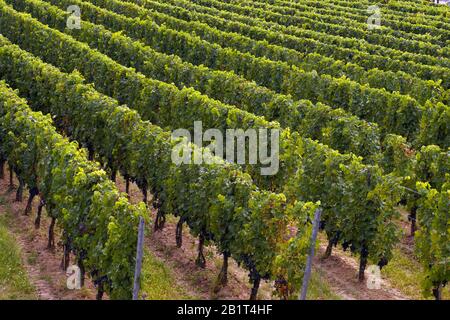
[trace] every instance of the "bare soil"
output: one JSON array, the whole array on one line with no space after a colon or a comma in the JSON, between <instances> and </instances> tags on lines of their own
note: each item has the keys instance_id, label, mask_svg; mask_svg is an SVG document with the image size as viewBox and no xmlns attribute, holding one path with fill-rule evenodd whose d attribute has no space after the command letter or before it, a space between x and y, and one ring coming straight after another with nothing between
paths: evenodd
<instances>
[{"instance_id":1,"label":"bare soil","mask_svg":"<svg viewBox=\"0 0 450 320\"><path fill-rule=\"evenodd\" d=\"M177 283L185 289L189 295L201 299L249 299L250 289L247 272L230 259L229 266L228 285L216 291L216 280L222 264L222 258L217 252L214 246L205 246L206 267L202 269L195 264L197 253L198 240L191 235L187 227L183 227L183 247L177 248L175 238L176 218L169 217L163 230L151 233L145 240L146 246L154 256L165 264L172 272ZM0 211L10 215L10 228L22 250L24 264L32 282L37 289L39 298L44 300L73 299L95 299L96 291L89 279L86 279L86 287L81 290L69 290L66 286L66 274L60 267L62 256L62 248L56 237L56 248L52 250L47 249L48 230L49 220L45 215L44 209L40 230L35 229L34 221L38 203L37 196L33 204L33 211L28 217L23 214L25 209L28 193L24 191L24 198L22 202L15 202L15 190L9 190L9 182L5 179L0 181L0 195L5 201L1 206ZM320 259L325 250L325 246L321 244L314 260L314 269L320 270L328 284L335 293L343 299L382 300L400 300L408 298L395 289L384 278L380 290L369 290L365 283L358 282L357 277L358 264L354 258L340 250L334 249L331 257L325 260ZM271 299L273 288L271 283L263 282L259 294L259 299ZM135 185L131 184L130 193L130 200L135 203L142 200L142 194ZM123 179L119 177L117 183L120 190L125 192L125 185ZM409 248L412 244L405 241L404 247ZM155 211L152 209L152 216L155 217Z\"/></svg>"},{"instance_id":2,"label":"bare soil","mask_svg":"<svg viewBox=\"0 0 450 320\"><path fill-rule=\"evenodd\" d=\"M24 192L23 202L16 202L15 199L16 194L15 190L10 190L8 180L0 180L0 196L7 202L1 205L1 213L10 215L9 219L10 223L10 229L21 249L24 265L29 275L31 283L35 286L38 294L38 298L42 300L72 300L95 299L95 290L86 278L86 287L81 290L68 290L66 284L67 278L64 270L60 268L62 253L62 249L59 243L59 233L56 228L55 237L56 248L51 250L47 249L49 219L45 215L45 210L43 211L40 229L35 229L34 224L38 203L36 198L33 203L33 212L28 216L24 215L28 193ZM17 180L14 185L18 185Z\"/></svg>"},{"instance_id":3,"label":"bare soil","mask_svg":"<svg viewBox=\"0 0 450 320\"><path fill-rule=\"evenodd\" d=\"M204 247L204 254L207 260L205 269L199 267L194 263L197 256L198 240L190 234L187 225L183 229L183 244L181 248L176 247L175 232L177 219L173 217L169 217L163 230L152 232L145 242L146 246L155 257L161 261L171 269L179 285L186 289L189 295L202 299L248 299L250 295L250 285L248 281L248 274L244 269L238 266L234 260L229 259L228 276L228 284L224 287L217 287L216 282L218 276L222 265L222 258L217 252L216 248L212 245ZM262 282L259 292L259 299L270 299L273 290L270 283ZM141 192L135 184L130 184L130 202L135 203L142 201L143 196ZM125 183L120 176L117 180L117 185L120 191L125 192ZM152 209L152 218L156 218L156 211ZM151 203L148 207L152 208Z\"/></svg>"},{"instance_id":4,"label":"bare soil","mask_svg":"<svg viewBox=\"0 0 450 320\"><path fill-rule=\"evenodd\" d=\"M358 264L355 258L335 247L331 256L325 260L321 258L324 254L326 249L326 245L320 244L318 252L314 259L314 267L320 270L335 293L347 300L406 300L410 298L401 293L390 285L386 279L381 279L381 287L377 290L368 288L366 281L359 282L358 277Z\"/></svg>"}]
</instances>

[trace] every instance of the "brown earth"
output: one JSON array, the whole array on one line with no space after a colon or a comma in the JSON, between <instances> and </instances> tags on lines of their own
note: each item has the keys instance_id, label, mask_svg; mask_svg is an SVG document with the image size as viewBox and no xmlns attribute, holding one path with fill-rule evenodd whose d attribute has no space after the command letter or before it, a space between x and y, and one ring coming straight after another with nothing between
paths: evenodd
<instances>
[{"instance_id":1,"label":"brown earth","mask_svg":"<svg viewBox=\"0 0 450 320\"><path fill-rule=\"evenodd\" d=\"M145 240L146 246L154 256L165 264L172 272L177 283L186 290L189 295L201 299L248 299L250 293L247 272L231 259L229 268L228 285L215 293L217 275L220 271L222 259L213 246L205 246L205 255L207 262L205 269L199 268L195 263L197 252L198 240L190 235L187 226L183 230L183 248L176 247L175 237L176 219L170 216L163 230L151 233ZM37 231L34 227L34 222L38 200L33 201L33 211L28 217L23 214L26 204L28 193L24 191L24 201L15 203L15 190L9 190L9 182L5 179L0 181L0 195L5 201L0 206L0 212L9 214L10 228L22 250L24 264L32 282L38 290L39 299L49 300L66 299L95 299L95 289L90 281L86 278L86 287L81 290L70 290L66 288L66 274L60 267L62 255L62 248L56 239L57 246L54 250L47 249L47 233L49 222L44 209L41 227ZM359 283L357 279L358 266L356 260L341 250L334 250L332 256L324 261L320 258L325 250L325 246L321 244L314 260L314 269L319 270L333 291L343 299L384 300L395 300L408 299L383 279L381 290L369 290L365 283ZM259 299L271 299L272 283L263 282L260 288ZM142 195L136 186L132 184L130 191L130 198L132 202L141 201ZM123 179L119 177L117 184L121 192L125 189ZM153 219L156 212L152 211ZM409 243L404 245L409 248Z\"/></svg>"},{"instance_id":2,"label":"brown earth","mask_svg":"<svg viewBox=\"0 0 450 320\"><path fill-rule=\"evenodd\" d=\"M325 260L321 258L326 251L326 245L320 244L318 252L314 259L314 266L321 271L324 277L335 293L347 300L405 300L409 299L390 285L386 279L381 279L381 286L379 290L369 289L365 281L360 283L358 280L358 264L353 257L339 249L334 248L331 256Z\"/></svg>"},{"instance_id":3,"label":"brown earth","mask_svg":"<svg viewBox=\"0 0 450 320\"><path fill-rule=\"evenodd\" d=\"M49 220L45 214L45 208L42 214L41 225L39 229L35 229L34 224L38 203L36 198L33 203L33 212L28 216L24 215L28 193L24 191L24 198L22 202L16 202L15 199L16 194L15 190L10 190L7 179L0 180L0 195L6 203L0 204L0 214L8 214L10 223L9 227L21 249L24 265L29 275L31 283L36 287L38 298L44 300L58 300L62 299L69 300L95 299L95 290L87 279L86 283L86 287L81 290L68 290L66 284L66 274L60 267L62 255L62 250L58 240L58 231L56 228L55 237L56 248L51 250L47 249ZM16 180L15 186L19 185Z\"/></svg>"}]
</instances>

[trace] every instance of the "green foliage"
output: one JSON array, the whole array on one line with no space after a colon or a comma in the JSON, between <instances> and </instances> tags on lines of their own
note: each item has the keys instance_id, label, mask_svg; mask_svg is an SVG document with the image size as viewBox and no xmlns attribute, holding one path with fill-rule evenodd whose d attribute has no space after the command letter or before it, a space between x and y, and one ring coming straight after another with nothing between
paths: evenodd
<instances>
[{"instance_id":1,"label":"green foliage","mask_svg":"<svg viewBox=\"0 0 450 320\"><path fill-rule=\"evenodd\" d=\"M231 0L220 1L214 0L192 0L194 3L215 8L224 11L228 11L254 18L268 21L289 27L296 27L301 26L302 29L311 29L339 36L357 38L365 40L369 43L390 47L404 51L419 52L432 56L437 55L448 55L448 51L442 50L441 45L445 44L445 37L444 41L425 35L419 35L415 33L403 32L397 29L393 30L390 28L382 28L382 32L371 32L367 27L367 15L365 21L360 22L355 19L345 18L332 13L328 14L313 12L312 10L304 11L288 9L271 5L263 8L257 6L251 1L241 1L238 6ZM433 39L436 44L432 45Z\"/></svg>"},{"instance_id":2,"label":"green foliage","mask_svg":"<svg viewBox=\"0 0 450 320\"><path fill-rule=\"evenodd\" d=\"M338 13L340 16L358 21L358 22L367 23L367 4L357 1L336 1L332 2L306 1L301 1L292 2L281 0L256 0L255 6L269 10L273 7L276 12L282 13L285 12L298 13L306 11L311 11L311 6L313 6L315 12L325 16ZM390 10L388 5L395 1L386 1L381 3L384 23L383 25L392 29L397 29L402 36L417 37L417 39L424 39L432 43L445 44L441 36L446 35L448 38L448 28L442 29L444 24L439 21L431 20L429 15L413 16L406 16L400 11ZM428 1L424 0L426 4L431 5ZM271 6L266 6L268 2ZM405 4L404 0L401 4ZM427 9L423 6L423 10Z\"/></svg>"},{"instance_id":3,"label":"green foliage","mask_svg":"<svg viewBox=\"0 0 450 320\"><path fill-rule=\"evenodd\" d=\"M387 135L383 142L383 149L382 151L383 157L380 163L381 167L387 172L393 173L400 177L409 177L412 175L414 163L414 158L415 154L411 146L407 142L405 138L397 135Z\"/></svg>"},{"instance_id":4,"label":"green foliage","mask_svg":"<svg viewBox=\"0 0 450 320\"><path fill-rule=\"evenodd\" d=\"M434 188L440 190L443 185L446 181L446 174L450 173L450 151L445 151L437 146L431 145L422 147L416 156L416 161L414 169L415 174L418 181L427 182Z\"/></svg>"},{"instance_id":5,"label":"green foliage","mask_svg":"<svg viewBox=\"0 0 450 320\"><path fill-rule=\"evenodd\" d=\"M335 18L321 10L319 28L326 28L333 36L306 30L319 15L305 11L301 2L294 9L272 4L244 1L240 7L231 1L195 0L191 2L230 10L214 17L210 7L192 13L161 2L130 0L142 6L116 0L48 1L64 8L75 3L83 9L82 30L66 30L67 13L40 0L0 0L0 28L10 40L69 74L65 74L39 60L0 37L0 72L26 95L32 105L52 114L57 125L97 157L113 176L118 171L135 182L145 194L150 191L159 216L172 213L189 226L192 234L215 243L222 253L232 256L249 270L252 280L261 277L287 283L289 296L299 289L308 246L311 216L319 201L324 210L322 225L331 243L340 244L376 263L385 264L391 257L398 235L393 220L398 216L394 208L406 193L399 186L407 187L412 193L406 197L411 206L420 206L426 233L433 234L439 227L427 222L429 216L446 206L432 207L419 181L426 181L439 191L449 167L448 153L441 149L449 146L448 78L448 58L438 59L427 55L437 50L445 56L449 52L434 45L424 47L421 39L433 40L433 35L413 35L408 32L409 23L402 23L405 32L381 34L360 29L357 19L348 27L340 26L349 19ZM20 176L28 177L28 187L36 186L56 201L48 201L50 214L69 227L64 239L92 255L86 266L103 270L110 281L108 289L117 297L127 295L127 287L115 288L113 284L119 281L129 287L130 275L119 269L107 269L126 260L133 237L127 231L129 204L110 195L102 196L107 188L102 171L72 168L69 155L48 159L44 166L34 167L40 148L38 143L22 142L8 135L11 142L8 146L9 159ZM237 166L218 160L210 164L175 166L171 160L171 153L177 141L172 141L169 132L162 129L191 128L200 119L205 127L225 130L229 128L284 128L280 134L280 172L274 176L260 176L258 166ZM102 224L98 238L80 237L76 228L81 221L88 231ZM106 215L98 214L105 205L118 213L105 222ZM188 145L194 154L199 153L210 159L214 157L199 146ZM342 154L311 139L316 139L340 151L353 152L366 160L351 154ZM339 35L366 39L367 44L358 44ZM434 286L443 272L432 269ZM9 7L6 2L18 10L29 12L42 23ZM236 21L221 25L225 17L239 17ZM317 51L312 54L300 53L310 47ZM426 243L431 236L422 236L421 243ZM68 207L60 210L59 203L67 203ZM36 172L44 172L42 183ZM96 86L86 85L83 77ZM382 65L386 71L372 69ZM421 26L420 31L435 29ZM86 184L99 188L84 189ZM340 106L344 109L332 109L328 106ZM359 118L378 123L379 127ZM417 153L412 147L423 146ZM432 258L423 255L424 263ZM91 241L98 244L91 250ZM411 94L415 99L398 92Z\"/></svg>"},{"instance_id":6,"label":"green foliage","mask_svg":"<svg viewBox=\"0 0 450 320\"><path fill-rule=\"evenodd\" d=\"M113 183L109 180L105 172L100 169L97 164L87 161L85 152L79 151L76 143L72 143L58 134L52 124L50 117L30 110L25 101L19 98L4 82L0 82L0 129L1 152L29 187L38 187L41 198L45 200L50 217L56 218L64 231L64 241L92 275L94 283L103 282L106 290L113 299L130 299L132 293L137 237L137 226L140 216L145 216L145 206L141 205L131 205L124 196L120 195Z\"/></svg>"},{"instance_id":7,"label":"green foliage","mask_svg":"<svg viewBox=\"0 0 450 320\"><path fill-rule=\"evenodd\" d=\"M260 57L264 56L272 60L280 60L299 67L307 71L316 70L339 78L344 74L352 80L368 84L372 87L383 88L391 92L398 91L404 94L408 94L417 99L422 103L432 98L438 101L448 101L450 92L444 91L438 82L421 80L415 76L401 72L383 71L376 68L367 71L360 66L350 61L343 62L344 58L357 50L366 51L373 55L387 56L392 59L404 59L408 57L410 61L427 62L430 58L435 66L436 58L427 56L425 61L417 59L417 55L369 43L362 44L356 39L338 37L305 29L296 29L296 36L281 33L286 30L279 25L228 12L219 11L212 14L213 8L201 7L192 2L175 0L168 1L127 0L151 10L144 10L131 4L120 3L117 7L120 12L133 17L150 18L156 22L178 30L182 29L195 34L210 42L214 42L224 47L232 47L242 52L248 52ZM364 12L364 24L368 17ZM396 21L396 28L402 22ZM252 6L260 5L253 1ZM336 55L337 59L327 58ZM218 29L224 32L208 27L208 25ZM302 5L302 10L309 7ZM181 22L178 18L189 22Z\"/></svg>"},{"instance_id":8,"label":"green foliage","mask_svg":"<svg viewBox=\"0 0 450 320\"><path fill-rule=\"evenodd\" d=\"M304 136L316 139L342 152L353 152L364 157L368 161L373 161L375 156L379 151L379 128L374 124L368 123L353 116L341 109L334 109L322 104L313 105L309 100L294 101L290 96L281 95L246 80L230 72L212 70L203 66L197 66L184 62L176 56L171 56L160 53L119 33L112 33L100 26L84 21L82 29L70 33L65 27L67 13L40 1L26 1L15 1L15 7L23 9L28 4L26 9L43 22L56 27L61 31L66 32L75 38L89 44L120 63L134 68L149 77L169 83L174 83L180 89L186 86L190 86L214 99L230 104L235 105L241 109L263 116L267 119L277 121L283 126L299 132ZM65 6L70 2L59 1L61 8Z\"/></svg>"},{"instance_id":9,"label":"green foliage","mask_svg":"<svg viewBox=\"0 0 450 320\"><path fill-rule=\"evenodd\" d=\"M35 29L31 38L43 39L39 41L22 43L25 47L30 49L37 54L44 55L42 48L47 42L47 47L51 54L45 54L45 57L64 69L72 70L78 68L90 81L94 81L97 88L127 104L135 107L144 118L174 129L178 127L192 128L194 121L202 120L205 127L219 128L224 132L226 128L276 128L279 124L266 122L264 119L230 106L223 105L190 89L179 90L165 83L146 78L75 41L66 35L50 29L32 19L3 7L5 33L20 41L19 35L15 36L14 26L19 20L30 26L29 30ZM351 203L360 201L363 207L368 206L374 216L378 216L384 210L377 210L378 206L384 206L381 202L374 205L368 196L379 184L383 185L385 179L381 170L374 170L373 185L358 179L355 186L360 191L354 199L344 198L350 203L344 206L340 197L345 191L347 178L343 167L352 162L357 163L363 171L369 168L361 164L361 159L348 155L342 155L327 147L301 137L298 133L291 134L287 128L280 133L280 172L273 176L260 176L259 166L245 166L245 171L251 175L257 185L264 189L285 193L290 204L296 200L313 202L321 201L325 207L324 219L332 237L342 233L342 221L349 214L346 208L352 208ZM170 186L183 192L160 194L164 188L158 185L150 185L150 191L162 199L170 199L168 209L162 206L162 214L169 212L182 216L198 217L198 208L210 208L205 201L196 197L198 204L191 207L185 207L185 201L190 199L189 194L198 194L214 200L218 197L212 193L216 189L212 187L199 193L197 182L189 189L191 182L186 180L193 176L202 176L203 167L181 166L182 171L172 173L167 167L156 171L152 176L163 174L164 179L173 175L180 176ZM366 232L366 220L354 220L348 235L339 237L347 242L354 242L356 247L361 246ZM185 221L190 225L194 233L208 239L212 238L208 227L210 223L208 216L202 220ZM138 176L134 170L121 170L124 176L129 176L144 187L151 182L146 179ZM55 48L60 41L64 41L66 49L70 48L73 58L68 61L65 52L58 52ZM392 246L393 237L380 244L388 252ZM111 161L111 149L102 152L108 165ZM42 28L53 35L48 39L40 36ZM373 219L374 224L384 223L382 220ZM342 179L342 183L336 184L334 179ZM153 112L155 104L158 108L157 113ZM123 157L127 157L124 152L118 152ZM96 141L93 146L103 145ZM386 210L388 216L394 211ZM376 238L370 236L368 242ZM329 163L323 160L329 158ZM230 202L239 207L235 202Z\"/></svg>"},{"instance_id":10,"label":"green foliage","mask_svg":"<svg viewBox=\"0 0 450 320\"><path fill-rule=\"evenodd\" d=\"M447 175L447 182L443 184L441 190L431 189L428 183L418 183L417 188L422 195L418 211L419 224L420 228L416 235L416 252L426 272L426 276L423 282L423 288L425 296L430 296L433 288L435 290L447 284L450 277L450 263L449 259L450 255L450 192L449 175Z\"/></svg>"},{"instance_id":11,"label":"green foliage","mask_svg":"<svg viewBox=\"0 0 450 320\"><path fill-rule=\"evenodd\" d=\"M217 44L212 44L192 35L169 28L165 25L159 26L152 20L141 20L137 18L130 18L93 6L88 3L78 3L89 21L105 25L113 31L124 31L130 36L137 39L142 39L150 46L169 54L175 54L196 65L204 65L213 69L233 71L238 74L261 85L285 94L290 94L296 99L307 99L317 102L323 102L332 106L339 106L365 120L378 123L386 133L397 133L405 136L410 140L415 140L420 133L418 129L424 109L415 99L395 93L390 93L383 89L377 89L343 78L334 78L328 75L319 75L314 71L308 72L299 68L280 61L272 61L265 58L258 58L248 53L242 53L232 48L223 48ZM115 0L102 3L105 7L121 12L120 2ZM433 143L445 146L443 141L438 141L444 135L439 130L433 138ZM440 75L441 80L446 76Z\"/></svg>"},{"instance_id":12,"label":"green foliage","mask_svg":"<svg viewBox=\"0 0 450 320\"><path fill-rule=\"evenodd\" d=\"M226 250L240 262L241 250L237 255L233 250L242 246L236 233L243 228L243 223L252 224L252 214L258 215L257 211L265 209L249 205L260 193L247 174L240 173L237 166L218 159L212 165L175 165L171 160L171 153L177 141L172 141L169 133L147 122L143 122L137 113L98 93L90 86L83 84L83 79L77 74L64 74L11 44L4 38L0 36L0 67L3 75L29 97L33 104L53 114L58 124L74 138L93 149L110 170L119 170L138 184L141 189L150 191L154 196L154 206L160 209L161 214L174 213L184 218L194 235L203 235L216 243L218 248ZM48 203L52 215L73 228L82 224L87 231L99 232L98 237L89 237L84 232L82 237L75 237L80 228L69 229L65 236L73 241L73 245L80 250L88 247L89 259L85 262L87 267L108 268L106 274L102 273L96 277L107 276L111 281L105 285L113 298L126 296L125 288L114 286L117 281L124 286L130 285L133 268L125 265L125 252L131 248L130 244L137 233L130 233L130 217L137 224L137 216L125 215L129 205L124 198L115 199L113 195L101 196L105 186L101 184L91 185L100 178L104 184L112 184L97 167L91 172L86 169L80 171L70 165L75 151L71 150L55 159L46 159L44 170L52 168L54 160L59 166L45 176L42 186L51 196ZM259 252L260 248L266 247L268 239L260 238L258 243L248 249L252 254L256 252L263 257L254 271L275 272L271 267L276 254L283 254L276 246L273 252ZM221 224L216 219L223 219L228 216L233 229L215 229L210 226ZM232 208L220 208L220 198L231 204ZM103 213L106 209L118 213L107 219ZM92 186L89 190L74 190L79 184ZM296 282L302 269L290 275ZM311 226L304 223L302 232L307 233ZM276 274L264 273L269 279L276 279ZM278 206L278 216L283 216L284 208ZM230 188L233 184L239 193L230 193ZM193 153L202 151L192 145ZM247 208L248 214L241 212L241 208ZM265 192L264 196L271 197L273 193ZM50 174L56 174L55 179L49 179ZM286 198L281 193L273 197ZM81 209L83 216L75 216ZM86 199L86 192L91 192L90 197ZM241 213L244 217L234 216ZM127 271L122 270L122 264Z\"/></svg>"}]
</instances>

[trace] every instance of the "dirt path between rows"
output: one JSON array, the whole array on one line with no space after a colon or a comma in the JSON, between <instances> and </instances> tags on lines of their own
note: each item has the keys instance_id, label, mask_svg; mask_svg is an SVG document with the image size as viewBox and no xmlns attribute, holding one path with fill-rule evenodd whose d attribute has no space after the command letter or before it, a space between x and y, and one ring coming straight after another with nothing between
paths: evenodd
<instances>
[{"instance_id":1,"label":"dirt path between rows","mask_svg":"<svg viewBox=\"0 0 450 320\"><path fill-rule=\"evenodd\" d=\"M169 216L164 228L165 229L154 232L152 229L151 235L145 239L146 246L155 257L166 265L172 272L179 286L186 289L188 295L201 299L213 300L220 299L220 300L231 299L245 300L249 298L250 294L250 285L248 281L248 274L243 268L239 267L232 258L229 262L228 284L215 293L216 284L216 280L222 266L222 258L217 252L214 246L207 246L203 249L206 260L206 266L204 269L199 267L194 263L197 256L198 240L190 234L188 228L184 225L183 232L183 244L181 248L176 247L175 232L177 219ZM271 299L272 288L271 283L263 281L258 294L258 299ZM142 194L135 184L130 184L130 201L136 203L142 200ZM120 176L117 180L117 185L120 191L125 192L125 182ZM156 215L156 211L152 209L152 216L153 222Z\"/></svg>"},{"instance_id":2,"label":"dirt path between rows","mask_svg":"<svg viewBox=\"0 0 450 320\"><path fill-rule=\"evenodd\" d=\"M167 222L165 227L162 231L154 232L146 238L145 243L150 252L170 269L180 287L185 288L188 295L201 299L248 299L250 291L247 272L233 261L230 261L229 272L229 284L218 292L214 291L216 280L221 268L222 259L213 246L205 247L205 256L207 260L206 268L202 269L195 265L195 260L197 253L198 240L189 234L186 226L183 230L183 248L176 247L175 238L176 219L171 218ZM95 289L87 278L86 287L81 290L68 290L66 286L66 276L60 265L62 254L62 248L58 243L54 250L47 250L47 233L49 222L44 212L40 230L34 229L34 222L38 200L33 202L33 213L29 216L23 215L28 194L24 191L24 198L22 202L15 202L15 190L9 191L9 181L0 179L0 195L6 203L1 204L1 211L10 215L11 224L10 228L22 250L24 264L32 282L38 291L39 299L47 300L70 299L95 299ZM400 300L408 298L395 289L383 278L381 290L369 290L365 283L359 283L357 279L358 265L354 258L339 250L334 250L332 256L324 261L320 259L325 250L325 246L321 244L314 260L313 268L319 271L332 290L343 299L356 300ZM271 299L272 283L263 282L259 294L259 299ZM135 185L131 185L131 201L136 202L142 200L142 195ZM117 184L120 190L124 191L124 182L120 177ZM153 218L156 213L152 211Z\"/></svg>"},{"instance_id":3,"label":"dirt path between rows","mask_svg":"<svg viewBox=\"0 0 450 320\"><path fill-rule=\"evenodd\" d=\"M230 266L230 283L217 294L213 292L216 277L220 271L221 259L214 247L207 247L205 251L207 259L207 265L206 270L198 268L195 264L196 252L198 241L190 235L186 227L183 230L183 248L176 248L175 235L176 221L169 221L163 230L152 234L150 238L146 239L146 244L153 254L173 269L177 279L184 287L192 289L195 296L204 299L248 299L250 288L246 272L233 261ZM348 255L341 250L335 249L331 257L325 260L319 258L324 254L326 246L320 245L313 263L313 268L321 272L328 284L337 295L346 300L405 300L409 298L391 286L386 279L382 279L381 289L377 290L368 289L366 283L360 283L357 279L358 264L354 258ZM271 299L272 288L271 283L265 283L260 291L260 299ZM131 198L133 202L141 201L142 196L137 187L132 185L130 189ZM123 181L118 181L119 190L125 190ZM155 212L151 215L155 217Z\"/></svg>"},{"instance_id":4,"label":"dirt path between rows","mask_svg":"<svg viewBox=\"0 0 450 320\"><path fill-rule=\"evenodd\" d=\"M318 269L323 273L326 280L333 290L344 299L349 300L406 300L411 298L406 296L396 289L392 287L386 279L381 278L381 285L380 289L368 289L366 281L360 283L357 278L359 267L357 261L353 258L339 249L334 248L333 253L330 257L325 260L321 259L326 249L326 244L320 244L319 249L314 259L314 267ZM367 270L366 277L367 279Z\"/></svg>"}]
</instances>

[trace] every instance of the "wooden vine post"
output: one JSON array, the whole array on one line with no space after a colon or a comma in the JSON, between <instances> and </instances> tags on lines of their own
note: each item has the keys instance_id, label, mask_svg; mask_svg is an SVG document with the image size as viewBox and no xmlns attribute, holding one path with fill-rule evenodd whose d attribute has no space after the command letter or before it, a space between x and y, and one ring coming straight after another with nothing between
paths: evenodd
<instances>
[{"instance_id":1,"label":"wooden vine post","mask_svg":"<svg viewBox=\"0 0 450 320\"><path fill-rule=\"evenodd\" d=\"M320 218L322 213L322 209L318 209L315 211L315 215L313 223L313 229L312 233L311 242L310 253L307 259L307 262L305 272L303 279L303 283L301 292L300 296L300 300L306 300L306 296L310 277L311 276L312 264L312 260L314 256L315 246L319 228L320 224Z\"/></svg>"},{"instance_id":2,"label":"wooden vine post","mask_svg":"<svg viewBox=\"0 0 450 320\"><path fill-rule=\"evenodd\" d=\"M143 217L140 217L138 231L138 240L137 245L136 262L134 279L133 294L133 300L138 300L138 298L140 287L140 282L142 265L143 257L144 233L144 229L145 223Z\"/></svg>"}]
</instances>

